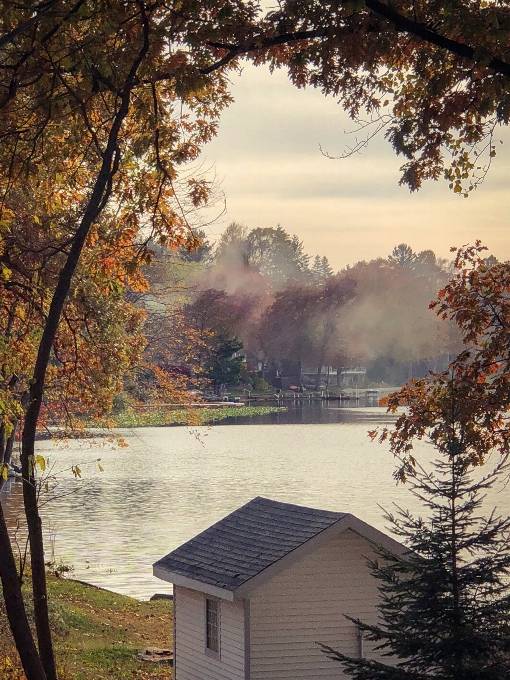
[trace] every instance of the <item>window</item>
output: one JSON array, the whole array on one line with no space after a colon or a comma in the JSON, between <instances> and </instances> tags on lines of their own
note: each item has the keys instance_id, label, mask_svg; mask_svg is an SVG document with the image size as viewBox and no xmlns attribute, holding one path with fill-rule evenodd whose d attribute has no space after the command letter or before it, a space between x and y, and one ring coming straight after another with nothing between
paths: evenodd
<instances>
[{"instance_id":1,"label":"window","mask_svg":"<svg viewBox=\"0 0 510 680\"><path fill-rule=\"evenodd\" d=\"M219 601L217 600L206 598L206 645L207 649L218 654L219 654Z\"/></svg>"}]
</instances>

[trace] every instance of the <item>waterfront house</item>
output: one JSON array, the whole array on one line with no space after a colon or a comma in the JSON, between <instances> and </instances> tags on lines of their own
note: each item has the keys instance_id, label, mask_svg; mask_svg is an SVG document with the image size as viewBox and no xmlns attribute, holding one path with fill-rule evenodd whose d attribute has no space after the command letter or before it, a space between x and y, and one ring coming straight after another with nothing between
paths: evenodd
<instances>
[{"instance_id":1,"label":"waterfront house","mask_svg":"<svg viewBox=\"0 0 510 680\"><path fill-rule=\"evenodd\" d=\"M376 622L378 594L377 583L369 572L366 559L374 556L373 546L381 545L395 555L404 555L405 548L388 536L350 514L313 509L257 497L176 549L154 564L154 575L174 584L174 650L175 680L299 680L343 678L341 665L320 652L318 641L350 655L374 656L376 652L358 635L357 627L344 616L358 617L367 622Z\"/></svg>"}]
</instances>

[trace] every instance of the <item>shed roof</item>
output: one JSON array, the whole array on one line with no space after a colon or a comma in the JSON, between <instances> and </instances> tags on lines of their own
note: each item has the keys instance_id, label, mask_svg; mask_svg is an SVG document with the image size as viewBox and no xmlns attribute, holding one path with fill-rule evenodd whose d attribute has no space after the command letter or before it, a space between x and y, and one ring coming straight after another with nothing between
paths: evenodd
<instances>
[{"instance_id":1,"label":"shed roof","mask_svg":"<svg viewBox=\"0 0 510 680\"><path fill-rule=\"evenodd\" d=\"M391 538L350 514L316 509L280 502L257 496L252 500L162 558L153 565L155 575L172 583L189 587L232 600L244 597L248 591L260 584L263 572L268 578L347 529L351 529L373 543L381 544L395 554L402 554L406 549Z\"/></svg>"}]
</instances>

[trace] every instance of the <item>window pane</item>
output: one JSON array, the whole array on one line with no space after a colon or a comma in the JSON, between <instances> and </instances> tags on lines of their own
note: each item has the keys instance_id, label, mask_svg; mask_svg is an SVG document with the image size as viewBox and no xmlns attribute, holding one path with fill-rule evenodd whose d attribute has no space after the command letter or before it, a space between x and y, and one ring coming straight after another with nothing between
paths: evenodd
<instances>
[{"instance_id":1,"label":"window pane","mask_svg":"<svg viewBox=\"0 0 510 680\"><path fill-rule=\"evenodd\" d=\"M219 602L215 600L206 599L206 626L207 648L218 653L219 649Z\"/></svg>"}]
</instances>

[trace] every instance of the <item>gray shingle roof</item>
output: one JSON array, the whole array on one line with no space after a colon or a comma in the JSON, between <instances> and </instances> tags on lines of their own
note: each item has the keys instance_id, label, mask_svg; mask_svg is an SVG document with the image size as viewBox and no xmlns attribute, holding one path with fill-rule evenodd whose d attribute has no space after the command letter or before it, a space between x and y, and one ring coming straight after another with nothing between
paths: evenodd
<instances>
[{"instance_id":1,"label":"gray shingle roof","mask_svg":"<svg viewBox=\"0 0 510 680\"><path fill-rule=\"evenodd\" d=\"M233 590L326 529L342 518L346 514L309 508L275 501L261 497L257 497L156 562L154 566L216 587Z\"/></svg>"}]
</instances>

